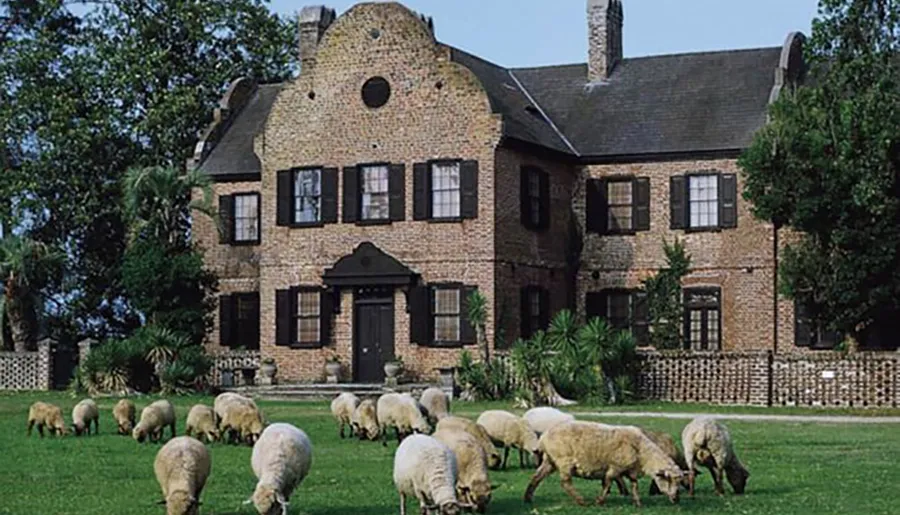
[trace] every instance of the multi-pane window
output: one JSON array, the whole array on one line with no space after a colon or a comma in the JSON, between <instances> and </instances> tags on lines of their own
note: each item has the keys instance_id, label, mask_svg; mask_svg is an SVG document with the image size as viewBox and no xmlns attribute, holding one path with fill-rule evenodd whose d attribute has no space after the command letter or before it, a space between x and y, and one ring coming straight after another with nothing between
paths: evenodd
<instances>
[{"instance_id":1,"label":"multi-pane window","mask_svg":"<svg viewBox=\"0 0 900 515\"><path fill-rule=\"evenodd\" d=\"M259 240L259 195L256 193L238 194L234 195L234 241L239 242L255 242Z\"/></svg>"},{"instance_id":2,"label":"multi-pane window","mask_svg":"<svg viewBox=\"0 0 900 515\"><path fill-rule=\"evenodd\" d=\"M458 218L460 214L460 163L437 163L432 165L431 173L432 197L432 218Z\"/></svg>"},{"instance_id":3,"label":"multi-pane window","mask_svg":"<svg viewBox=\"0 0 900 515\"><path fill-rule=\"evenodd\" d=\"M377 166L366 166L361 168L361 218L364 220L384 220L389 218L389 207L390 203L389 192L389 168L386 164Z\"/></svg>"},{"instance_id":4,"label":"multi-pane window","mask_svg":"<svg viewBox=\"0 0 900 515\"><path fill-rule=\"evenodd\" d=\"M539 289L532 289L528 291L527 300L527 307L528 325L531 329L532 333L540 329L542 324L542 317L541 294Z\"/></svg>"},{"instance_id":5,"label":"multi-pane window","mask_svg":"<svg viewBox=\"0 0 900 515\"><path fill-rule=\"evenodd\" d=\"M313 223L321 221L321 169L309 169L294 171L293 186L293 218L294 223Z\"/></svg>"},{"instance_id":6,"label":"multi-pane window","mask_svg":"<svg viewBox=\"0 0 900 515\"><path fill-rule=\"evenodd\" d=\"M530 223L535 227L541 226L541 206L542 202L541 195L540 175L538 171L533 170L528 175L527 179L528 207L528 215Z\"/></svg>"},{"instance_id":7,"label":"multi-pane window","mask_svg":"<svg viewBox=\"0 0 900 515\"><path fill-rule=\"evenodd\" d=\"M621 291L613 291L607 292L607 319L610 325L617 329L629 329L631 320L631 299L632 295L629 291L623 290Z\"/></svg>"},{"instance_id":8,"label":"multi-pane window","mask_svg":"<svg viewBox=\"0 0 900 515\"><path fill-rule=\"evenodd\" d=\"M715 227L719 225L718 214L719 203L718 184L718 175L696 175L688 176L689 228Z\"/></svg>"},{"instance_id":9,"label":"multi-pane window","mask_svg":"<svg viewBox=\"0 0 900 515\"><path fill-rule=\"evenodd\" d=\"M461 291L457 288L436 288L434 291L433 301L434 325L434 339L438 342L455 342L460 341L460 325Z\"/></svg>"},{"instance_id":10,"label":"multi-pane window","mask_svg":"<svg viewBox=\"0 0 900 515\"><path fill-rule=\"evenodd\" d=\"M685 289L685 347L692 350L720 350L721 346L720 313L720 293L718 289L705 288L701 289Z\"/></svg>"},{"instance_id":11,"label":"multi-pane window","mask_svg":"<svg viewBox=\"0 0 900 515\"><path fill-rule=\"evenodd\" d=\"M633 216L633 181L629 179L625 181L611 181L607 183L608 211L607 223L608 225L607 230L611 232L632 230L634 226L632 218Z\"/></svg>"},{"instance_id":12,"label":"multi-pane window","mask_svg":"<svg viewBox=\"0 0 900 515\"><path fill-rule=\"evenodd\" d=\"M296 321L296 325L297 343L315 343L320 341L320 291L309 289L311 290L297 290L296 305L297 308L295 317Z\"/></svg>"},{"instance_id":13,"label":"multi-pane window","mask_svg":"<svg viewBox=\"0 0 900 515\"><path fill-rule=\"evenodd\" d=\"M259 315L259 297L257 293L250 293L248 294L236 294L234 297L235 300L237 344L249 350L255 350L259 349L259 332L260 328Z\"/></svg>"}]
</instances>

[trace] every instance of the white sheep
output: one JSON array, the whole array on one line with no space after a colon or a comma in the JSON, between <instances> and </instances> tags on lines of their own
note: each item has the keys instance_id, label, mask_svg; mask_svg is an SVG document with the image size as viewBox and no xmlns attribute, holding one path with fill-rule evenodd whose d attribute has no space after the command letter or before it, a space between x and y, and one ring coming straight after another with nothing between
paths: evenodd
<instances>
[{"instance_id":1,"label":"white sheep","mask_svg":"<svg viewBox=\"0 0 900 515\"><path fill-rule=\"evenodd\" d=\"M376 414L382 438L383 445L387 447L387 431L389 427L394 427L398 442L402 441L405 437L414 432L421 433L429 433L431 428L421 410L418 402L410 394L387 393L378 398L376 409Z\"/></svg>"},{"instance_id":2,"label":"white sheep","mask_svg":"<svg viewBox=\"0 0 900 515\"><path fill-rule=\"evenodd\" d=\"M541 482L555 470L559 471L562 488L580 505L586 505L585 501L572 485L572 477L603 480L603 491L596 501L599 505L604 503L614 480L625 476L632 482L632 496L636 507L641 505L638 489L638 479L643 475L649 475L674 504L679 500L679 486L684 474L676 463L648 438L639 432L617 427L609 428L597 423L576 421L556 425L540 437L540 447L545 456L540 466L530 481L524 496L525 503L531 503L535 490Z\"/></svg>"},{"instance_id":3,"label":"white sheep","mask_svg":"<svg viewBox=\"0 0 900 515\"><path fill-rule=\"evenodd\" d=\"M380 429L378 424L375 401L370 399L365 399L359 403L351 418L351 425L354 432L360 439L376 440L380 434Z\"/></svg>"},{"instance_id":4,"label":"white sheep","mask_svg":"<svg viewBox=\"0 0 900 515\"><path fill-rule=\"evenodd\" d=\"M452 415L441 419L436 426L436 430L457 430L466 432L473 436L477 440L484 450L486 454L488 467L493 470L499 469L501 464L501 456L484 427L466 418Z\"/></svg>"},{"instance_id":5,"label":"white sheep","mask_svg":"<svg viewBox=\"0 0 900 515\"><path fill-rule=\"evenodd\" d=\"M292 493L308 474L312 464L312 444L305 432L291 424L283 423L273 423L264 430L253 448L251 459L251 467L258 480L254 493L244 504L253 504L260 515L286 515Z\"/></svg>"},{"instance_id":6,"label":"white sheep","mask_svg":"<svg viewBox=\"0 0 900 515\"><path fill-rule=\"evenodd\" d=\"M211 468L211 458L205 446L193 438L184 436L171 439L158 451L154 464L154 470L156 478L162 490L163 498L158 504L166 505L167 515L197 515L200 503L199 498L209 476Z\"/></svg>"},{"instance_id":7,"label":"white sheep","mask_svg":"<svg viewBox=\"0 0 900 515\"><path fill-rule=\"evenodd\" d=\"M340 438L344 439L344 431L345 425L350 426L352 432L352 420L353 414L361 401L355 394L348 392L343 392L336 397L331 403L331 411L339 425L339 432Z\"/></svg>"},{"instance_id":8,"label":"white sheep","mask_svg":"<svg viewBox=\"0 0 900 515\"><path fill-rule=\"evenodd\" d=\"M80 436L84 432L90 436L91 423L93 422L95 436L99 431L99 410L97 404L92 399L88 398L83 400L76 404L72 411L73 430L76 436Z\"/></svg>"},{"instance_id":9,"label":"white sheep","mask_svg":"<svg viewBox=\"0 0 900 515\"><path fill-rule=\"evenodd\" d=\"M136 411L134 403L128 399L122 399L117 402L113 409L113 415L116 422L117 423L118 433L122 435L127 435L131 433L135 424L135 411Z\"/></svg>"},{"instance_id":10,"label":"white sheep","mask_svg":"<svg viewBox=\"0 0 900 515\"><path fill-rule=\"evenodd\" d=\"M446 445L452 450L457 462L457 495L459 500L475 506L477 512L484 513L491 500L492 492L496 485L492 486L488 474L486 455L478 441L472 436L464 431L452 430L438 430L431 436Z\"/></svg>"},{"instance_id":11,"label":"white sheep","mask_svg":"<svg viewBox=\"0 0 900 515\"><path fill-rule=\"evenodd\" d=\"M394 455L393 479L400 498L401 515L406 515L406 496L415 496L419 502L421 515L437 511L441 515L457 515L461 509L473 509L473 506L460 503L456 496L457 470L456 458L449 447L431 436L416 433L404 439L398 447Z\"/></svg>"},{"instance_id":12,"label":"white sheep","mask_svg":"<svg viewBox=\"0 0 900 515\"><path fill-rule=\"evenodd\" d=\"M176 437L176 421L174 407L171 402L165 399L160 399L150 404L142 410L140 420L133 430L132 433L133 438L139 442L143 442L145 438L149 435L152 441L157 442L162 438L164 427L169 426L172 438Z\"/></svg>"},{"instance_id":13,"label":"white sheep","mask_svg":"<svg viewBox=\"0 0 900 515\"><path fill-rule=\"evenodd\" d=\"M247 397L231 392L225 392L216 397L214 405L218 428L223 436L228 435L227 441L231 443L242 441L249 445L253 445L265 426L265 420L255 401Z\"/></svg>"},{"instance_id":14,"label":"white sheep","mask_svg":"<svg viewBox=\"0 0 900 515\"><path fill-rule=\"evenodd\" d=\"M524 413L522 417L528 424L531 429L539 437L545 432L559 423L575 421L575 417L556 408L547 406L543 406L530 409Z\"/></svg>"},{"instance_id":15,"label":"white sheep","mask_svg":"<svg viewBox=\"0 0 900 515\"><path fill-rule=\"evenodd\" d=\"M449 415L450 401L449 397L442 389L435 387L428 387L421 395L419 401L426 411L428 419L430 424L435 425L442 418Z\"/></svg>"},{"instance_id":16,"label":"white sheep","mask_svg":"<svg viewBox=\"0 0 900 515\"><path fill-rule=\"evenodd\" d=\"M688 474L689 492L693 497L696 472L695 463L707 467L712 474L717 494L723 496L725 492L722 477L724 472L735 493L739 495L743 494L750 474L737 457L734 451L732 438L726 426L714 418L705 416L695 418L682 430L682 442Z\"/></svg>"},{"instance_id":17,"label":"white sheep","mask_svg":"<svg viewBox=\"0 0 900 515\"><path fill-rule=\"evenodd\" d=\"M197 439L204 439L208 442L213 442L220 439L220 433L216 424L216 417L213 409L206 405L200 404L196 404L190 410L187 417L185 427L185 434L188 436L196 436Z\"/></svg>"},{"instance_id":18,"label":"white sheep","mask_svg":"<svg viewBox=\"0 0 900 515\"><path fill-rule=\"evenodd\" d=\"M527 460L525 452L539 456L538 438L524 419L504 410L486 410L477 418L476 423L484 428L495 445L500 446L505 450L501 467L506 468L510 448L518 449L520 467L525 467Z\"/></svg>"}]
</instances>

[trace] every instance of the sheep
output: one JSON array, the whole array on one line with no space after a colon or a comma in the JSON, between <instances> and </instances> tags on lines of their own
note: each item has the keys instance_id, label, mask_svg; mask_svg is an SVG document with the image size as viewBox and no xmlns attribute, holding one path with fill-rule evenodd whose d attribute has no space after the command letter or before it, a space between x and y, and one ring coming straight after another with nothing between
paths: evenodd
<instances>
[{"instance_id":1,"label":"sheep","mask_svg":"<svg viewBox=\"0 0 900 515\"><path fill-rule=\"evenodd\" d=\"M712 474L715 485L716 493L721 496L725 493L722 479L723 471L737 496L743 494L750 474L737 457L734 451L732 438L726 426L714 418L704 416L695 418L682 430L682 441L688 474L689 492L693 497L696 473L695 462L708 468Z\"/></svg>"},{"instance_id":2,"label":"sheep","mask_svg":"<svg viewBox=\"0 0 900 515\"><path fill-rule=\"evenodd\" d=\"M376 440L380 434L380 429L377 418L375 400L367 399L360 402L353 414L351 418L351 425L354 432L361 440L367 438L370 440Z\"/></svg>"},{"instance_id":3,"label":"sheep","mask_svg":"<svg viewBox=\"0 0 900 515\"><path fill-rule=\"evenodd\" d=\"M497 486L492 486L488 476L485 453L479 442L472 436L466 432L454 430L438 430L431 436L449 447L453 452L457 462L458 475L456 488L458 498L462 501L474 505L477 512L484 513L491 499L492 491Z\"/></svg>"},{"instance_id":4,"label":"sheep","mask_svg":"<svg viewBox=\"0 0 900 515\"><path fill-rule=\"evenodd\" d=\"M555 470L559 470L562 488L580 505L586 505L585 501L572 485L572 477L603 480L603 491L596 500L596 504L604 504L613 480L621 476L627 477L632 482L632 495L635 507L641 506L638 490L638 478L645 474L650 475L672 503L677 503L679 498L679 484L683 477L683 472L672 459L647 437L628 428L608 427L590 422L575 421L556 425L541 436L539 444L544 457L540 466L531 479L524 495L524 501L531 504L534 492L540 483Z\"/></svg>"},{"instance_id":5,"label":"sheep","mask_svg":"<svg viewBox=\"0 0 900 515\"><path fill-rule=\"evenodd\" d=\"M154 472L162 491L163 499L157 503L166 505L167 515L197 515L200 503L199 498L209 476L211 467L211 459L206 447L195 439L185 436L170 439L157 453L154 464Z\"/></svg>"},{"instance_id":6,"label":"sheep","mask_svg":"<svg viewBox=\"0 0 900 515\"><path fill-rule=\"evenodd\" d=\"M196 432L196 438L202 441L211 442L218 441L221 435L216 425L214 410L209 406L201 404L196 404L190 410L186 419L185 432L186 436L193 436Z\"/></svg>"},{"instance_id":7,"label":"sheep","mask_svg":"<svg viewBox=\"0 0 900 515\"><path fill-rule=\"evenodd\" d=\"M68 434L63 417L61 409L55 405L39 401L32 404L29 410L27 428L27 435L30 436L35 423L41 438L44 438L44 426L48 428L49 433L58 436L63 436Z\"/></svg>"},{"instance_id":8,"label":"sheep","mask_svg":"<svg viewBox=\"0 0 900 515\"><path fill-rule=\"evenodd\" d=\"M406 515L406 496L415 496L419 501L421 515L436 511L441 515L457 515L461 509L474 509L472 505L460 503L456 496L456 486L458 472L456 458L448 446L431 436L420 434L409 435L402 441L395 452L393 470L394 484L399 494L401 515Z\"/></svg>"},{"instance_id":9,"label":"sheep","mask_svg":"<svg viewBox=\"0 0 900 515\"><path fill-rule=\"evenodd\" d=\"M148 435L152 441L158 442L162 437L165 426L169 426L172 439L176 436L175 426L176 422L174 407L171 402L165 399L160 399L150 404L142 410L140 420L133 430L132 437L141 444Z\"/></svg>"},{"instance_id":10,"label":"sheep","mask_svg":"<svg viewBox=\"0 0 900 515\"><path fill-rule=\"evenodd\" d=\"M539 437L545 432L557 424L564 422L570 422L576 420L573 415L563 412L555 408L546 406L542 407L537 407L530 409L524 413L522 417L528 424L531 429Z\"/></svg>"},{"instance_id":11,"label":"sheep","mask_svg":"<svg viewBox=\"0 0 900 515\"><path fill-rule=\"evenodd\" d=\"M517 449L519 454L520 467L525 467L527 460L525 452L538 456L539 451L538 444L538 439L525 420L509 412L501 410L486 410L477 418L476 423L484 428L490 437L493 443L504 448L503 461L501 467L506 469L510 447Z\"/></svg>"},{"instance_id":12,"label":"sheep","mask_svg":"<svg viewBox=\"0 0 900 515\"><path fill-rule=\"evenodd\" d=\"M228 435L228 441L233 443L238 439L252 446L258 439L266 424L262 414L255 402L251 399L231 392L226 392L218 395L214 402L214 409L219 429L222 435Z\"/></svg>"},{"instance_id":13,"label":"sheep","mask_svg":"<svg viewBox=\"0 0 900 515\"><path fill-rule=\"evenodd\" d=\"M436 425L439 420L449 414L450 400L448 396L442 389L434 387L429 387L421 394L419 403L426 409L429 424Z\"/></svg>"},{"instance_id":14,"label":"sheep","mask_svg":"<svg viewBox=\"0 0 900 515\"><path fill-rule=\"evenodd\" d=\"M350 426L352 432L352 427L351 418L361 400L353 393L345 392L337 396L331 403L331 412L336 419L339 425L339 432L340 438L344 439L344 431L345 425Z\"/></svg>"},{"instance_id":15,"label":"sheep","mask_svg":"<svg viewBox=\"0 0 900 515\"><path fill-rule=\"evenodd\" d=\"M421 411L418 402L408 394L387 393L378 398L376 409L376 414L380 431L382 435L383 446L387 446L387 431L389 427L394 427L398 443L413 432L420 433L429 433L431 428Z\"/></svg>"},{"instance_id":16,"label":"sheep","mask_svg":"<svg viewBox=\"0 0 900 515\"><path fill-rule=\"evenodd\" d=\"M80 436L85 430L89 436L92 422L93 422L95 436L99 431L99 410L96 403L90 398L83 400L76 404L72 411L73 430L76 436Z\"/></svg>"},{"instance_id":17,"label":"sheep","mask_svg":"<svg viewBox=\"0 0 900 515\"><path fill-rule=\"evenodd\" d=\"M494 445L487 431L481 426L467 418L451 415L441 419L436 426L436 430L457 430L466 432L473 436L479 442L486 454L489 469L496 470L500 468L501 460L500 453Z\"/></svg>"},{"instance_id":18,"label":"sheep","mask_svg":"<svg viewBox=\"0 0 900 515\"><path fill-rule=\"evenodd\" d=\"M135 406L133 402L127 399L120 399L113 409L113 415L118 427L118 434L123 435L127 435L131 433L135 424Z\"/></svg>"},{"instance_id":19,"label":"sheep","mask_svg":"<svg viewBox=\"0 0 900 515\"><path fill-rule=\"evenodd\" d=\"M312 457L312 444L306 433L293 425L285 423L274 423L265 428L253 448L251 459L251 467L258 481L253 494L243 504L253 504L260 515L275 515L279 513L286 515L292 493L308 474L311 467Z\"/></svg>"}]
</instances>

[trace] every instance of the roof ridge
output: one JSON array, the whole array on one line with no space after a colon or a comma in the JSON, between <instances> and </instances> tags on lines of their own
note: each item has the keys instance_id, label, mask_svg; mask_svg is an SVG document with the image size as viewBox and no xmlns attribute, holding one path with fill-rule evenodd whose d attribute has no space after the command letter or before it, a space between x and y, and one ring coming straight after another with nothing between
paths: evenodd
<instances>
[{"instance_id":1,"label":"roof ridge","mask_svg":"<svg viewBox=\"0 0 900 515\"><path fill-rule=\"evenodd\" d=\"M769 46L732 49L712 50L678 52L663 54L658 54L642 56L628 57L624 58L623 61L629 61L671 57L710 55L721 54L730 54L756 52L764 50L781 50L782 46L779 45L775 46Z\"/></svg>"},{"instance_id":2,"label":"roof ridge","mask_svg":"<svg viewBox=\"0 0 900 515\"><path fill-rule=\"evenodd\" d=\"M577 150L540 105L533 97L524 85L521 83L512 70L507 70L508 74L513 80L529 101L540 113L560 139L561 139L576 157L580 157L580 154Z\"/></svg>"}]
</instances>

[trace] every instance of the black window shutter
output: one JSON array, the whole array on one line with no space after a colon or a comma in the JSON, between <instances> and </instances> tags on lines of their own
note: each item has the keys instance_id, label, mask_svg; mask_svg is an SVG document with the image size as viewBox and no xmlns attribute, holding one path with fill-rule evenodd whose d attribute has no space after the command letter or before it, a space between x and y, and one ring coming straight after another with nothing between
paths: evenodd
<instances>
[{"instance_id":1,"label":"black window shutter","mask_svg":"<svg viewBox=\"0 0 900 515\"><path fill-rule=\"evenodd\" d=\"M359 216L359 200L360 196L359 187L359 175L358 168L354 167L344 167L343 172L342 211L342 221L345 223L353 223L357 221Z\"/></svg>"},{"instance_id":2,"label":"black window shutter","mask_svg":"<svg viewBox=\"0 0 900 515\"><path fill-rule=\"evenodd\" d=\"M589 322L592 318L599 317L605 319L607 318L607 296L605 292L586 292L585 305L586 322Z\"/></svg>"},{"instance_id":3,"label":"black window shutter","mask_svg":"<svg viewBox=\"0 0 900 515\"><path fill-rule=\"evenodd\" d=\"M335 295L334 290L330 289L323 289L320 293L320 345L325 346L329 345L331 341L331 337L333 321Z\"/></svg>"},{"instance_id":4,"label":"black window shutter","mask_svg":"<svg viewBox=\"0 0 900 515\"><path fill-rule=\"evenodd\" d=\"M235 204L233 195L223 195L219 197L218 212L221 226L219 232L219 243L226 244L233 242L234 234L234 208Z\"/></svg>"},{"instance_id":5,"label":"black window shutter","mask_svg":"<svg viewBox=\"0 0 900 515\"><path fill-rule=\"evenodd\" d=\"M337 168L325 168L322 170L321 185L321 221L324 223L337 223L337 218L338 172Z\"/></svg>"},{"instance_id":6,"label":"black window shutter","mask_svg":"<svg viewBox=\"0 0 900 515\"><path fill-rule=\"evenodd\" d=\"M737 226L737 195L736 174L720 174L718 178L719 204L719 226L722 228L733 228Z\"/></svg>"},{"instance_id":7,"label":"black window shutter","mask_svg":"<svg viewBox=\"0 0 900 515\"><path fill-rule=\"evenodd\" d=\"M607 232L608 222L608 210L607 181L604 179L588 179L586 183L586 218L585 222L587 232L594 233L603 234Z\"/></svg>"},{"instance_id":8,"label":"black window shutter","mask_svg":"<svg viewBox=\"0 0 900 515\"><path fill-rule=\"evenodd\" d=\"M414 202L413 217L414 220L426 220L430 217L431 189L430 185L431 181L430 166L426 163L415 163L413 170L413 204Z\"/></svg>"},{"instance_id":9,"label":"black window shutter","mask_svg":"<svg viewBox=\"0 0 900 515\"><path fill-rule=\"evenodd\" d=\"M632 205L633 213L633 222L635 231L646 231L650 229L650 181L648 177L636 177L633 182L633 201Z\"/></svg>"},{"instance_id":10,"label":"black window shutter","mask_svg":"<svg viewBox=\"0 0 900 515\"><path fill-rule=\"evenodd\" d=\"M521 167L520 172L520 200L521 222L526 228L531 229L535 228L532 223L530 213L529 184L529 175L532 173L532 169L528 167Z\"/></svg>"},{"instance_id":11,"label":"black window shutter","mask_svg":"<svg viewBox=\"0 0 900 515\"><path fill-rule=\"evenodd\" d=\"M469 301L473 293L477 291L477 286L467 285L460 289L461 298L460 325L460 341L464 344L472 344L476 343L476 329L469 319Z\"/></svg>"},{"instance_id":12,"label":"black window shutter","mask_svg":"<svg viewBox=\"0 0 900 515\"><path fill-rule=\"evenodd\" d=\"M254 292L249 295L250 301L253 305L253 327L251 328L252 334L252 339L250 343L247 347L257 350L259 349L260 335L260 298L258 292Z\"/></svg>"},{"instance_id":13,"label":"black window shutter","mask_svg":"<svg viewBox=\"0 0 900 515\"><path fill-rule=\"evenodd\" d=\"M540 229L547 229L550 227L551 207L550 184L550 178L549 174L545 172L541 172L539 176L540 180Z\"/></svg>"},{"instance_id":14,"label":"black window shutter","mask_svg":"<svg viewBox=\"0 0 900 515\"><path fill-rule=\"evenodd\" d=\"M408 301L408 310L410 314L410 341L423 347L431 344L429 331L431 311L429 300L429 287L420 285L412 287L409 292Z\"/></svg>"},{"instance_id":15,"label":"black window shutter","mask_svg":"<svg viewBox=\"0 0 900 515\"><path fill-rule=\"evenodd\" d=\"M235 305L234 298L230 295L219 295L219 321L220 345L228 347L232 347L234 340L234 315L235 311L234 306Z\"/></svg>"},{"instance_id":16,"label":"black window shutter","mask_svg":"<svg viewBox=\"0 0 900 515\"><path fill-rule=\"evenodd\" d=\"M647 294L643 291L634 291L631 296L632 308L632 322L632 333L636 343L640 345L645 345L649 343L649 307Z\"/></svg>"},{"instance_id":17,"label":"black window shutter","mask_svg":"<svg viewBox=\"0 0 900 515\"><path fill-rule=\"evenodd\" d=\"M686 225L687 199L687 190L686 192L687 182L685 176L672 176L670 179L670 195L669 199L670 205L670 229L684 229Z\"/></svg>"},{"instance_id":18,"label":"black window shutter","mask_svg":"<svg viewBox=\"0 0 900 515\"><path fill-rule=\"evenodd\" d=\"M531 326L530 319L529 299L531 288L529 287L523 287L520 291L520 334L521 338L525 339L531 336L533 329Z\"/></svg>"},{"instance_id":19,"label":"black window shutter","mask_svg":"<svg viewBox=\"0 0 900 515\"><path fill-rule=\"evenodd\" d=\"M405 218L405 164L390 164L389 169L389 216L391 221L403 221Z\"/></svg>"},{"instance_id":20,"label":"black window shutter","mask_svg":"<svg viewBox=\"0 0 900 515\"><path fill-rule=\"evenodd\" d=\"M276 226L289 226L293 221L293 180L294 172L289 170L277 172L277 187Z\"/></svg>"},{"instance_id":21,"label":"black window shutter","mask_svg":"<svg viewBox=\"0 0 900 515\"><path fill-rule=\"evenodd\" d=\"M289 346L292 342L291 333L292 318L291 307L291 290L276 290L276 340L275 344L281 346Z\"/></svg>"},{"instance_id":22,"label":"black window shutter","mask_svg":"<svg viewBox=\"0 0 900 515\"><path fill-rule=\"evenodd\" d=\"M549 290L545 288L539 288L540 316L540 327L538 328L546 331L549 325L551 317L551 311Z\"/></svg>"},{"instance_id":23,"label":"black window shutter","mask_svg":"<svg viewBox=\"0 0 900 515\"><path fill-rule=\"evenodd\" d=\"M460 214L463 219L475 219L478 215L478 178L479 168L478 161L472 160L467 160L461 162L460 169Z\"/></svg>"},{"instance_id":24,"label":"black window shutter","mask_svg":"<svg viewBox=\"0 0 900 515\"><path fill-rule=\"evenodd\" d=\"M795 323L794 327L795 331L795 345L799 347L808 347L811 345L812 335L812 329L810 321L808 317L808 312L805 305L795 301L794 306Z\"/></svg>"}]
</instances>

